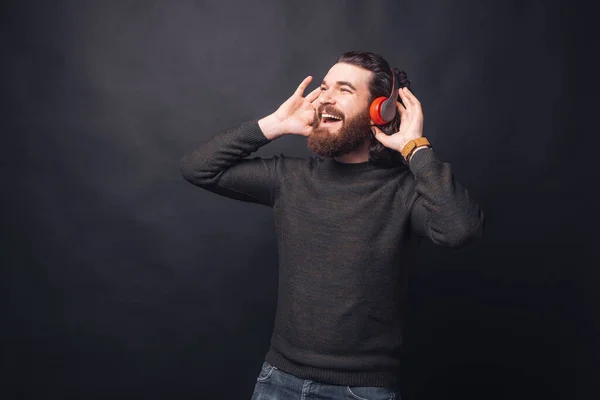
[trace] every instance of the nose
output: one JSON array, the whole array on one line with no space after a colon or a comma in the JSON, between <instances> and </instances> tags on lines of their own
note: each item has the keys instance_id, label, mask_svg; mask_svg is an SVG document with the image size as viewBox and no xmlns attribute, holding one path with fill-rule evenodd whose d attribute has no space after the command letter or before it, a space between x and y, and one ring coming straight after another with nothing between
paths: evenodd
<instances>
[{"instance_id":1,"label":"nose","mask_svg":"<svg viewBox=\"0 0 600 400\"><path fill-rule=\"evenodd\" d=\"M323 89L319 95L318 100L319 104L335 104L335 100L330 91L324 90Z\"/></svg>"}]
</instances>

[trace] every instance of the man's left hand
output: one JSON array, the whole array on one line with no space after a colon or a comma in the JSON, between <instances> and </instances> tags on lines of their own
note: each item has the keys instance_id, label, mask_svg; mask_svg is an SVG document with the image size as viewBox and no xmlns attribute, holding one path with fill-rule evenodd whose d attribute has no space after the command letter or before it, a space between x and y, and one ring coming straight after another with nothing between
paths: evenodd
<instances>
[{"instance_id":1,"label":"man's left hand","mask_svg":"<svg viewBox=\"0 0 600 400\"><path fill-rule=\"evenodd\" d=\"M409 141L423 136L423 114L421 104L417 98L412 94L408 88L404 87L399 89L399 94L403 103L397 102L397 108L400 115L400 124L399 131L391 135L387 135L376 126L372 127L375 138L385 146L396 151L400 152Z\"/></svg>"}]
</instances>

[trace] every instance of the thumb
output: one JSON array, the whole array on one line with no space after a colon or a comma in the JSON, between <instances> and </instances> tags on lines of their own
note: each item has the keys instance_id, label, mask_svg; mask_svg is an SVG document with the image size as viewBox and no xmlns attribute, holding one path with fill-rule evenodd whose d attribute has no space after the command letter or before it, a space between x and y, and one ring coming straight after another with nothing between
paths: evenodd
<instances>
[{"instance_id":1,"label":"thumb","mask_svg":"<svg viewBox=\"0 0 600 400\"><path fill-rule=\"evenodd\" d=\"M371 130L372 130L374 137L381 143L385 146L387 147L387 144L389 140L389 137L376 126L372 126Z\"/></svg>"}]
</instances>

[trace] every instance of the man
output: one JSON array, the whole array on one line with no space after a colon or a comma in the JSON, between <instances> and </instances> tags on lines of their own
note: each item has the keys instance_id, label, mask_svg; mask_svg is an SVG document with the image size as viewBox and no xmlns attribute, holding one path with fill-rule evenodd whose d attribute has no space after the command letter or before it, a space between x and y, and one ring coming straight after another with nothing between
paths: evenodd
<instances>
[{"instance_id":1,"label":"man","mask_svg":"<svg viewBox=\"0 0 600 400\"><path fill-rule=\"evenodd\" d=\"M400 357L407 274L420 238L425 236L437 244L454 247L461 246L480 236L483 229L483 213L454 178L449 164L439 161L431 145L411 141L423 137L423 115L420 103L407 87L410 83L402 72L397 71L395 78L401 85L395 118L377 127L370 111L372 101L381 96L397 95L392 88L392 70L380 55L364 52L350 52L342 55L315 90L303 97L312 77L305 78L293 95L272 114L224 131L198 149L184 156L181 161L181 171L186 180L209 191L238 200L266 205L273 208L279 255L279 290L274 329L269 348L255 387L253 399L348 398L384 399L399 398ZM271 141L286 134L307 135L309 149L318 156L305 159L277 156L267 159L246 157Z\"/></svg>"}]
</instances>

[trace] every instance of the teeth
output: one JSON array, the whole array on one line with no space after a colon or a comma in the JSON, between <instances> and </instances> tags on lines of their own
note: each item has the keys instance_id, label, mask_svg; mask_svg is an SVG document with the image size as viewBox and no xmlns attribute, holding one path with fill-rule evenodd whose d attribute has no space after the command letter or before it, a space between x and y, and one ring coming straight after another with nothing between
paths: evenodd
<instances>
[{"instance_id":1,"label":"teeth","mask_svg":"<svg viewBox=\"0 0 600 400\"><path fill-rule=\"evenodd\" d=\"M322 114L322 117L325 118L332 118L337 120L341 120L341 118L336 116L334 116L330 114L324 114L326 113Z\"/></svg>"}]
</instances>

